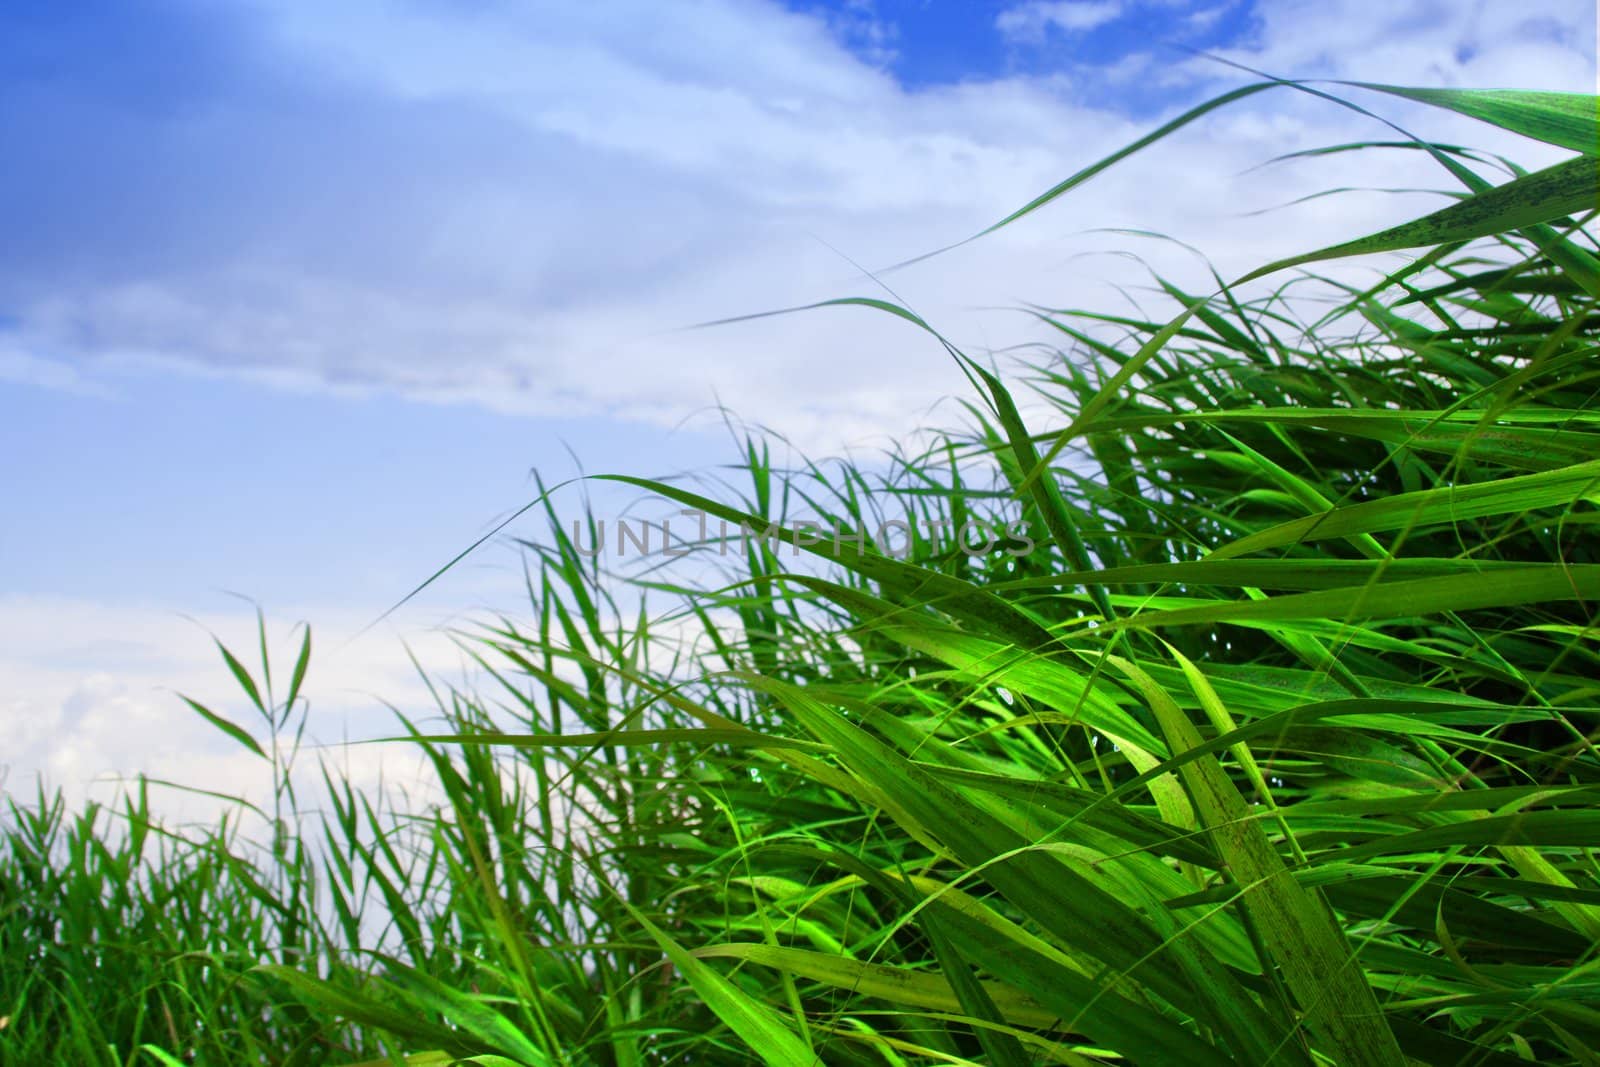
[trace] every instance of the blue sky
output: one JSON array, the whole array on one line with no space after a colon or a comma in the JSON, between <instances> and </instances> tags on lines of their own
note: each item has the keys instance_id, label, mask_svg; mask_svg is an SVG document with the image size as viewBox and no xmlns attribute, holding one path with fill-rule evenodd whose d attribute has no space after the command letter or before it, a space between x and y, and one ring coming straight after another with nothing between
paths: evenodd
<instances>
[{"instance_id":1,"label":"blue sky","mask_svg":"<svg viewBox=\"0 0 1600 1067\"><path fill-rule=\"evenodd\" d=\"M792 9L821 15L841 42L864 61L882 66L909 90L1010 76L1034 77L1108 65L1126 56L1151 51L1170 61L1181 58L1189 50L1225 49L1248 37L1253 27L1253 5L1245 0L1177 0L1137 3L1104 0L1062 4L975 0L965 3L930 0L881 0L872 4L838 0L822 3L800 2L790 3ZM1171 91L1145 91L1140 85L1105 86L1086 78L1082 90L1087 99L1137 113L1173 103Z\"/></svg>"},{"instance_id":2,"label":"blue sky","mask_svg":"<svg viewBox=\"0 0 1600 1067\"><path fill-rule=\"evenodd\" d=\"M656 188L646 211L629 204L631 189L599 153L541 153L539 140L486 111L396 97L342 75L336 64L304 64L274 36L268 15L244 6L102 2L8 4L0 114L14 141L28 147L0 175L7 241L0 248L0 332L18 329L25 307L63 290L119 287L207 268L233 253L359 278L381 294L443 288L456 298L489 290L533 308L580 304L591 291L671 271L672 241L637 262L620 247L585 263L544 262L531 227L526 250L476 261L456 247L418 255L451 207L438 201L459 190L515 183L521 195L570 202L566 225L582 234L585 204L647 230L662 203L703 198L701 190ZM184 598L183 588L338 589L343 596L383 599L385 578L393 582L517 499L528 466L570 467L559 445L570 441L595 469L634 467L634 457L660 455L664 433L635 419L607 418L602 396L589 398L589 417L511 418L476 405L399 399L382 386L382 371L334 356L289 391L248 378L275 365L272 337L207 352L203 320L161 340L180 365L157 370L97 365L107 352L148 346L146 315L117 329L86 313L67 320L56 344L23 345L23 355L84 381L77 391L10 382L3 393L7 453L37 457L7 474L7 497L25 503L0 535L5 586L13 591ZM1250 28L1249 5L936 3L790 5L873 70L885 71L905 90L1042 75L1113 62L1158 37L1202 47L1225 44ZM1132 88L1087 92L1093 103L1142 111L1157 94ZM411 5L412 10L468 21L509 5ZM681 433L668 451L689 465L711 461L721 437L696 450ZM537 360L527 360L516 389L538 394ZM690 320L667 309L643 328L671 329ZM246 278L220 298L232 307L251 299ZM374 386L365 396L338 396L316 386ZM1191 16L1216 12L1196 32ZM732 299L719 312L751 310Z\"/></svg>"},{"instance_id":3,"label":"blue sky","mask_svg":"<svg viewBox=\"0 0 1600 1067\"><path fill-rule=\"evenodd\" d=\"M168 687L218 686L200 627L239 634L249 614L226 590L258 599L278 626L306 618L331 638L321 666L333 707L355 708L352 692L405 684L403 654L341 641L529 495L531 467L555 481L576 469L652 474L708 469L732 455L716 402L816 453L870 452L920 425L953 421L965 383L940 352L890 321L837 311L686 333L685 324L877 288L855 266L881 267L967 235L1168 115L1240 79L1192 50L1210 50L1277 73L1436 85L1505 85L1593 91L1595 21L1588 1L1181 0L713 0L686 6L620 0L580 5L445 0L12 2L0 9L0 121L9 149L0 177L0 625L0 715L22 738L13 773L42 769L69 783L182 755L130 742L119 730L179 731ZM1269 93L1134 159L1027 225L892 277L896 291L978 354L1035 339L1023 317L990 310L1029 301L1114 304L1145 277L1097 227L1141 227L1182 237L1231 270L1417 212L1430 200L1372 194L1312 202L1264 219L1240 214L1329 186L1439 186L1415 159L1336 159L1245 175L1247 167L1284 152L1373 135L1347 111ZM517 604L516 556L489 550L383 637L414 636L460 609ZM1510 150L1531 166L1549 155L1465 122L1384 103L1383 110L1437 135ZM1136 249L1180 281L1206 272L1192 256L1146 241Z\"/></svg>"}]
</instances>

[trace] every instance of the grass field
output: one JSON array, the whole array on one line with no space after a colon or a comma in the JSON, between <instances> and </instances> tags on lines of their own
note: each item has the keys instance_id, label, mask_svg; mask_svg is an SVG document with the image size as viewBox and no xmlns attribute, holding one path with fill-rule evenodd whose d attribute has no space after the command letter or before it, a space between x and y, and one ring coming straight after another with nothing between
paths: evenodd
<instances>
[{"instance_id":1,"label":"grass field","mask_svg":"<svg viewBox=\"0 0 1600 1067\"><path fill-rule=\"evenodd\" d=\"M1200 294L1163 284L1176 318L1147 321L1085 309L1038 310L1060 350L1007 377L945 344L971 377L967 425L871 468L835 463L776 468L762 439L749 439L734 486L715 493L618 476L643 492L731 523L784 527L785 546L741 540L722 580L685 582L670 567L632 573L639 613L551 497L547 532L526 544L529 610L463 637L483 670L477 692L437 687L437 708L407 710L396 728L430 762L443 803L423 810L359 793L328 767L314 804L292 785L318 755L299 746L311 642L225 654L241 695L236 708L194 708L263 760L274 802L206 831L160 826L138 788L118 806L71 812L53 795L12 800L0 849L0 1059L6 1064L999 1064L1593 1064L1600 1061L1600 625L1600 261L1589 223L1600 204L1600 121L1588 95L1341 88L1375 110L1394 95L1462 113L1575 153L1531 174L1502 159L1395 137L1342 151L1431 153L1451 202L1414 223L1286 260ZM803 568L789 546L799 516L871 534L889 519L1027 530L980 553L924 537L905 555L819 542ZM1320 262L1359 254L1388 272L1360 292L1316 275ZM861 297L828 314L898 314L917 345L934 329L888 299ZM1076 175L1000 224L1014 225L1125 154ZM1311 91L1267 83L1222 97L1140 143L1257 91Z\"/></svg>"}]
</instances>

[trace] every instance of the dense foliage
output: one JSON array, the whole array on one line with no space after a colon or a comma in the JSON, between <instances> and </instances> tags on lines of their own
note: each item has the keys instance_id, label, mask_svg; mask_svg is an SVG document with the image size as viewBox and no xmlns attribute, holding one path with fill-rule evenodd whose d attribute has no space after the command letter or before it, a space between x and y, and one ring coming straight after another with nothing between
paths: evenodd
<instances>
[{"instance_id":1,"label":"dense foliage","mask_svg":"<svg viewBox=\"0 0 1600 1067\"><path fill-rule=\"evenodd\" d=\"M436 689L444 728L400 720L431 763L447 802L426 812L385 805L324 771L328 809L302 812L291 788L309 636L279 700L261 664L226 659L260 721L198 709L273 767L277 835L253 848L230 825L206 836L161 829L137 790L122 809L70 814L49 797L13 806L0 860L0 1044L5 1063L493 1064L808 1063L1466 1064L1591 1063L1600 1044L1600 752L1600 537L1600 264L1587 222L1600 203L1594 97L1379 89L1468 114L1578 154L1535 174L1458 150L1415 143L1366 151L1428 150L1463 189L1452 206L1404 227L1265 268L1208 296L1163 287L1181 314L1168 322L1041 308L1062 349L1012 384L950 347L976 388L969 427L884 464L775 467L762 440L748 441L738 488L621 480L739 527L784 524L783 546L741 538L723 581L674 582L668 567L631 576L654 611L636 610L547 498L548 536L526 543L531 610L463 637L484 670L479 692ZM1003 537L984 553L925 536L904 555L876 552L869 536L889 520L1025 528L1035 549ZM1305 273L1318 259L1405 249L1404 264L1360 292ZM795 565L800 517L869 534L868 545L815 543L816 566ZM933 334L904 307L868 298L834 302L894 314ZM1101 170L1099 163L1027 206L1009 224ZM1197 109L1161 134L1264 85Z\"/></svg>"}]
</instances>

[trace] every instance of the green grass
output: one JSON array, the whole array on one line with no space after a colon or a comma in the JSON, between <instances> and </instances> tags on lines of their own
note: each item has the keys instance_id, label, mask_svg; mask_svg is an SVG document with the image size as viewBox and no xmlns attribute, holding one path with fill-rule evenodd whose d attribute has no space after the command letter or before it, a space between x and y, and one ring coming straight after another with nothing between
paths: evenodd
<instances>
[{"instance_id":1,"label":"green grass","mask_svg":"<svg viewBox=\"0 0 1600 1067\"><path fill-rule=\"evenodd\" d=\"M823 519L870 532L886 518L1026 523L1038 550L971 555L923 539L906 559L819 544L810 566L752 542L720 578L690 584L669 567L616 576L579 551L551 496L536 501L549 533L525 544L530 610L462 635L482 671L477 692L436 687L437 708L400 717L402 743L426 755L445 801L419 810L356 792L330 768L314 811L294 795L309 636L286 665L226 656L243 711L195 710L258 756L276 785L272 809L237 814L272 834L159 827L140 787L118 808L66 813L57 797L12 804L0 857L0 1057L8 1064L934 1064L1594 1064L1600 1043L1600 625L1600 409L1597 116L1594 97L1368 88L1455 110L1579 154L1537 174L1422 142L1457 189L1449 206L1410 224L1274 263L1203 295L1160 282L1176 318L1144 320L1083 309L1035 309L1061 348L1008 377L954 349L908 309L874 297L834 300L822 314L892 313L907 321L909 343L941 344L973 380L966 426L874 464L773 465L766 441L746 440L736 485L618 481L738 524ZM1325 259L1399 251L1363 291L1308 271ZM1076 174L998 225L1013 225L1127 154ZM1204 106L1128 150L1256 91L1322 91L1263 82ZM621 580L645 595L648 610L622 610Z\"/></svg>"}]
</instances>

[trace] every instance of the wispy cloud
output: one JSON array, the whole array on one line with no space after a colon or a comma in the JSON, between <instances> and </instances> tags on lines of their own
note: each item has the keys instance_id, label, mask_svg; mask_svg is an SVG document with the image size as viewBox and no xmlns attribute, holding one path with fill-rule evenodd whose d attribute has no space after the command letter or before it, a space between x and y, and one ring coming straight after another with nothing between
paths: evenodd
<instances>
[{"instance_id":1,"label":"wispy cloud","mask_svg":"<svg viewBox=\"0 0 1600 1067\"><path fill-rule=\"evenodd\" d=\"M26 351L18 343L0 338L0 381L74 393L104 395L108 392L103 386L87 379L73 366L67 363L44 358Z\"/></svg>"},{"instance_id":2,"label":"wispy cloud","mask_svg":"<svg viewBox=\"0 0 1600 1067\"><path fill-rule=\"evenodd\" d=\"M1003 10L996 18L995 27L1002 35L1014 41L1036 42L1044 39L1050 31L1079 32L1090 30L1114 21L1123 14L1123 4L1118 0L1030 0Z\"/></svg>"}]
</instances>

